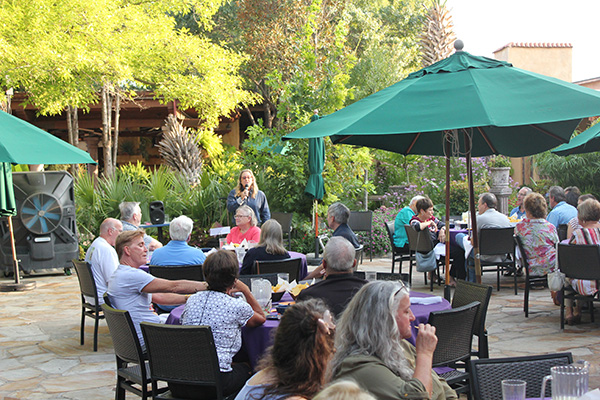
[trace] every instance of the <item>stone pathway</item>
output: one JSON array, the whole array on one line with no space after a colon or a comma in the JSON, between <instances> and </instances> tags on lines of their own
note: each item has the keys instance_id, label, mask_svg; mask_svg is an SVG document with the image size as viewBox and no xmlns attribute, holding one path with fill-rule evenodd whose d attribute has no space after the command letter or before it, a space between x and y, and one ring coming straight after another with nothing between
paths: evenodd
<instances>
[{"instance_id":1,"label":"stone pathway","mask_svg":"<svg viewBox=\"0 0 600 400\"><path fill-rule=\"evenodd\" d=\"M81 315L79 287L76 276L52 275L27 278L36 281L37 286L33 291L0 293L0 399L113 399L116 380L114 356L110 336L105 321L100 321L98 352L93 352L93 320L86 318L85 345L79 346L79 327ZM503 278L504 287L499 291L494 290L488 312L487 322L491 358L568 351L573 353L575 360L588 360L592 365L590 388L600 387L600 316L596 315L596 321L559 330L559 307L553 305L547 290L536 290L531 293L529 318L525 318L522 310L523 290L515 297L508 278ZM371 263L366 257L359 269L390 272L390 258L374 259ZM413 289L420 291L428 291L423 282L422 274L414 274ZM495 274L489 273L484 276L484 283L495 285ZM435 286L434 293L441 295L443 290ZM589 321L589 314L584 316L584 321ZM128 398L138 398L130 394Z\"/></svg>"}]
</instances>

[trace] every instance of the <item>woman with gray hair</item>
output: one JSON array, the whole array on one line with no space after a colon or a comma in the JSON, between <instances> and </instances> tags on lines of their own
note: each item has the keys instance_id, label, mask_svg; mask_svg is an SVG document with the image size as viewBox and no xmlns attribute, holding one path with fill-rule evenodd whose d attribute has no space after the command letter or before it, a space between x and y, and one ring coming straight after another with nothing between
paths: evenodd
<instances>
[{"instance_id":1,"label":"woman with gray hair","mask_svg":"<svg viewBox=\"0 0 600 400\"><path fill-rule=\"evenodd\" d=\"M336 352L331 365L332 379L351 379L378 399L398 399L402 398L439 400L457 398L456 393L432 371L432 359L437 343L435 328L427 324L419 324L419 331L416 341L416 347L404 340L412 336L411 323L415 318L410 309L409 289L402 282L386 281L375 281L364 286L353 298L344 312L337 326L335 342Z\"/></svg>"},{"instance_id":2,"label":"woman with gray hair","mask_svg":"<svg viewBox=\"0 0 600 400\"><path fill-rule=\"evenodd\" d=\"M281 260L290 258L289 254L285 249L283 245L283 237L281 225L275 219L270 219L263 224L260 231L260 239L257 246L248 250L243 260L242 267L240 271L240 275L247 275L252 274L252 270L253 266L256 261L275 260Z\"/></svg>"},{"instance_id":3,"label":"woman with gray hair","mask_svg":"<svg viewBox=\"0 0 600 400\"><path fill-rule=\"evenodd\" d=\"M242 243L244 239L249 242L258 242L260 235L261 229L256 226L258 222L255 214L251 207L247 205L241 205L235 212L234 217L237 225L232 229L226 238L228 244L238 244Z\"/></svg>"}]
</instances>

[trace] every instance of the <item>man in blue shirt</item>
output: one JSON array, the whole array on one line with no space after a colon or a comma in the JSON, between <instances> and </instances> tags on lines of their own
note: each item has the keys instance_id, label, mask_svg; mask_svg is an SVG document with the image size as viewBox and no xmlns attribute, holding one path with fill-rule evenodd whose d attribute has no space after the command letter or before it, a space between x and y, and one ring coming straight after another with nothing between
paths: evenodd
<instances>
[{"instance_id":1,"label":"man in blue shirt","mask_svg":"<svg viewBox=\"0 0 600 400\"><path fill-rule=\"evenodd\" d=\"M165 266L190 265L202 265L206 257L201 250L188 245L193 226L193 222L188 216L180 216L170 221L169 230L171 240L167 245L154 251L151 258L150 265Z\"/></svg>"},{"instance_id":2,"label":"man in blue shirt","mask_svg":"<svg viewBox=\"0 0 600 400\"><path fill-rule=\"evenodd\" d=\"M558 186L551 186L548 192L549 204L552 209L546 219L558 229L558 225L567 224L572 218L577 217L577 209L566 202L566 196L564 190Z\"/></svg>"},{"instance_id":3,"label":"man in blue shirt","mask_svg":"<svg viewBox=\"0 0 600 400\"><path fill-rule=\"evenodd\" d=\"M514 215L517 219L521 219L525 217L525 211L523 203L524 198L530 193L532 192L532 189L528 187L524 186L518 191L517 196L517 204L516 202L517 207L516 207L511 211L509 215L512 216Z\"/></svg>"},{"instance_id":4,"label":"man in blue shirt","mask_svg":"<svg viewBox=\"0 0 600 400\"><path fill-rule=\"evenodd\" d=\"M405 248L408 253L408 239L404 225L410 224L410 220L416 213L416 202L424 197L419 195L411 198L409 205L400 210L400 211L396 217L394 227L395 227L394 236L394 243L396 247Z\"/></svg>"}]
</instances>

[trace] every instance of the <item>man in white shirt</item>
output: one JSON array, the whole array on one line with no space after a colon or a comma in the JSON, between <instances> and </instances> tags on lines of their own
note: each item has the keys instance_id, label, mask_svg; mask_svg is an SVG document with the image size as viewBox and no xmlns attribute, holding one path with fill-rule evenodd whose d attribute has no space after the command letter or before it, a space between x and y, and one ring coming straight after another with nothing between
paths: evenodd
<instances>
[{"instance_id":1,"label":"man in white shirt","mask_svg":"<svg viewBox=\"0 0 600 400\"><path fill-rule=\"evenodd\" d=\"M85 261L90 263L94 279L96 284L98 297L100 305L104 303L103 296L107 289L107 285L110 278L116 269L119 263L117 254L114 247L117 236L124 230L122 224L119 220L112 218L106 218L100 226L100 234L93 242L86 252ZM86 301L93 304L94 300L86 296Z\"/></svg>"}]
</instances>

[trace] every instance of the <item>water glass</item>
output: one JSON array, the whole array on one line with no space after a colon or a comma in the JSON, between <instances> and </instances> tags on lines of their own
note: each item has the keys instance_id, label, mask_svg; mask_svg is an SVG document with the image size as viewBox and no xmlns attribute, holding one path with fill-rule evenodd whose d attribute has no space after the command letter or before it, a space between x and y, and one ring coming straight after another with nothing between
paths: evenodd
<instances>
[{"instance_id":1,"label":"water glass","mask_svg":"<svg viewBox=\"0 0 600 400\"><path fill-rule=\"evenodd\" d=\"M501 380L502 390L502 394L503 400L524 400L526 395L526 382L523 380Z\"/></svg>"},{"instance_id":2,"label":"water glass","mask_svg":"<svg viewBox=\"0 0 600 400\"><path fill-rule=\"evenodd\" d=\"M282 280L289 283L289 273L277 273L278 280L278 284L280 280Z\"/></svg>"},{"instance_id":3,"label":"water glass","mask_svg":"<svg viewBox=\"0 0 600 400\"><path fill-rule=\"evenodd\" d=\"M222 249L226 244L227 246L227 239L225 238L219 238L219 248Z\"/></svg>"},{"instance_id":4,"label":"water glass","mask_svg":"<svg viewBox=\"0 0 600 400\"><path fill-rule=\"evenodd\" d=\"M365 279L368 281L373 281L377 280L377 272L375 271L365 271Z\"/></svg>"}]
</instances>

